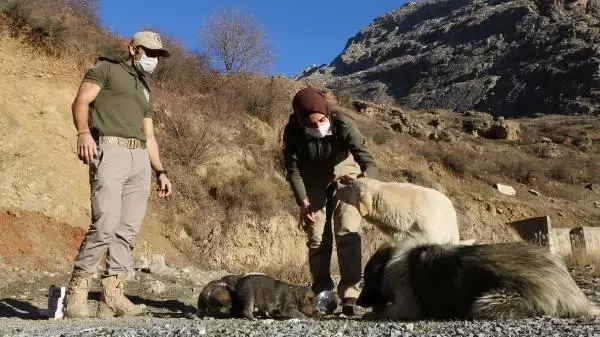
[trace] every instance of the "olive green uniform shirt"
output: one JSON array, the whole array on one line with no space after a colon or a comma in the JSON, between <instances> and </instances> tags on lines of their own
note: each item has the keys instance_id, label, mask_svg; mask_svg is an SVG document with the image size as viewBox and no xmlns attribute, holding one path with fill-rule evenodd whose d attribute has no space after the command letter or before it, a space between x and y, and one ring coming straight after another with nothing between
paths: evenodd
<instances>
[{"instance_id":1,"label":"olive green uniform shirt","mask_svg":"<svg viewBox=\"0 0 600 337\"><path fill-rule=\"evenodd\" d=\"M101 90L96 98L90 105L90 117L89 121L91 133L96 140L101 136L115 136L127 138L136 138L142 141L147 141L142 129L142 120L146 117L152 117L153 102L150 96L150 90L143 75L124 62L120 63L106 58L100 58L100 61L85 74L83 81L94 83L100 86Z\"/></svg>"},{"instance_id":2,"label":"olive green uniform shirt","mask_svg":"<svg viewBox=\"0 0 600 337\"><path fill-rule=\"evenodd\" d=\"M306 134L302 126L292 114L284 130L283 139L283 152L284 162L287 172L286 178L290 184L295 197L298 204L307 197L306 189L302 177L303 170L310 170L316 172L326 172L347 158L351 153L361 169L368 177L376 178L377 172L376 164L366 145L366 140L350 119L342 115L334 114L330 121L332 134L321 138L316 138Z\"/></svg>"}]
</instances>

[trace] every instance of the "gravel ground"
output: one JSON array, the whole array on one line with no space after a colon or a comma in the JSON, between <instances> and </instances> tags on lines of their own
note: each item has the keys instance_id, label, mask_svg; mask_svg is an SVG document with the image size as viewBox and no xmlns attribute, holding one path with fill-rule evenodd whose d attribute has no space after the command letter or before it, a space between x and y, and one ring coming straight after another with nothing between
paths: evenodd
<instances>
[{"instance_id":1,"label":"gravel ground","mask_svg":"<svg viewBox=\"0 0 600 337\"><path fill-rule=\"evenodd\" d=\"M0 336L59 336L63 337L88 336L146 336L150 337L169 336L267 336L271 337L288 336L384 336L388 337L421 336L469 336L473 337L496 336L600 336L600 322L596 320L563 320L544 317L536 319L503 321L485 321L423 322L407 323L373 322L345 319L329 319L320 321L304 320L275 321L267 320L252 322L245 320L207 320L143 317L139 318L118 318L106 320L92 319L80 320L40 321L35 323L24 321L5 324L0 319Z\"/></svg>"},{"instance_id":2,"label":"gravel ground","mask_svg":"<svg viewBox=\"0 0 600 337\"><path fill-rule=\"evenodd\" d=\"M410 323L388 322L374 322L357 319L350 319L338 314L333 315L324 320L294 320L280 321L268 320L252 321L236 319L224 320L208 319L200 320L195 315L197 297L204 284L222 274L200 271L173 271L165 275L140 272L129 282L126 291L133 302L147 304L152 316L106 319L75 319L49 320L40 316L40 311L47 306L47 287L51 284L66 284L69 275L65 273L35 273L0 268L0 337L17 336L50 336L54 337L89 336L179 336L262 336L269 337L298 336L307 337L330 336L380 336L393 337L416 336L470 336L474 337L497 336L600 336L600 319L559 319L548 317L523 320L493 321L459 321L443 322L421 321ZM576 279L586 295L594 302L600 303L600 279L585 275L577 275ZM89 299L90 311L95 312L100 294L98 286L95 281ZM158 293L151 292L151 286L158 281L164 285L165 290Z\"/></svg>"}]
</instances>

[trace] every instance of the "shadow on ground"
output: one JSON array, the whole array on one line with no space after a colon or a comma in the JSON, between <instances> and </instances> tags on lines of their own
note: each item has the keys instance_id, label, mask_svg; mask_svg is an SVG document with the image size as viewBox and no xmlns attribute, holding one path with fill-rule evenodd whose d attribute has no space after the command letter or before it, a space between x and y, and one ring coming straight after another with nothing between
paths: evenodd
<instances>
[{"instance_id":1,"label":"shadow on ground","mask_svg":"<svg viewBox=\"0 0 600 337\"><path fill-rule=\"evenodd\" d=\"M0 299L0 317L5 318L35 319L44 318L40 310L42 309L35 306L28 302L10 298Z\"/></svg>"}]
</instances>

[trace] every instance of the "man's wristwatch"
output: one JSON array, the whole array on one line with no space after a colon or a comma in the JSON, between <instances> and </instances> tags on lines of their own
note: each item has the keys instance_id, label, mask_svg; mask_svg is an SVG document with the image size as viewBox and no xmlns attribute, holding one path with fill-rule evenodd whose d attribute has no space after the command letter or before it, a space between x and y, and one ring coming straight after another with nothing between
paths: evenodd
<instances>
[{"instance_id":1,"label":"man's wristwatch","mask_svg":"<svg viewBox=\"0 0 600 337\"><path fill-rule=\"evenodd\" d=\"M164 174L168 176L167 173L167 171L165 170L159 170L158 172L157 170L155 174L156 178L157 180L161 174Z\"/></svg>"}]
</instances>

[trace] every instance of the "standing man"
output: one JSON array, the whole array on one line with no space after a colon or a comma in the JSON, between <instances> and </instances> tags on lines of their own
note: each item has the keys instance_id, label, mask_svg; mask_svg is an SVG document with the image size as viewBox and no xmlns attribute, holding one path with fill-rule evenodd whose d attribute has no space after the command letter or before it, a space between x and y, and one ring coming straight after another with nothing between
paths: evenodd
<instances>
[{"instance_id":1,"label":"standing man","mask_svg":"<svg viewBox=\"0 0 600 337\"><path fill-rule=\"evenodd\" d=\"M121 62L103 58L85 74L72 107L73 119L78 133L77 150L79 158L89 166L89 174L92 223L80 247L67 291L66 316L70 318L90 317L87 300L92 273L96 271L102 257L106 252L106 271L101 277L102 292L97 317L107 317L140 314L144 312L144 305L135 305L124 296L125 277L132 265L131 253L145 214L150 191L152 168L157 180L159 197L165 197L171 194L172 186L161 162L152 120L153 104L145 76L153 72L160 58L169 56L169 51L164 48L159 35L149 31L142 31L135 34L129 44L129 60Z\"/></svg>"},{"instance_id":2,"label":"standing man","mask_svg":"<svg viewBox=\"0 0 600 337\"><path fill-rule=\"evenodd\" d=\"M313 88L309 87L299 91L292 100L293 113L285 127L283 137L284 146L283 153L288 180L300 210L300 215L307 237L309 267L312 278L312 290L316 293L333 288L334 284L330 275L330 267L333 241L331 225L332 221L341 277L337 289L338 295L342 300L342 312L348 316L357 314L356 300L359 294L359 283L361 279L361 238L359 232L362 218L355 206L336 200L332 206L332 214L327 214L326 191L329 183L338 177L343 181L350 181L363 176L375 178L377 173L377 166L366 144L366 140L351 120L327 104L322 94Z\"/></svg>"}]
</instances>

